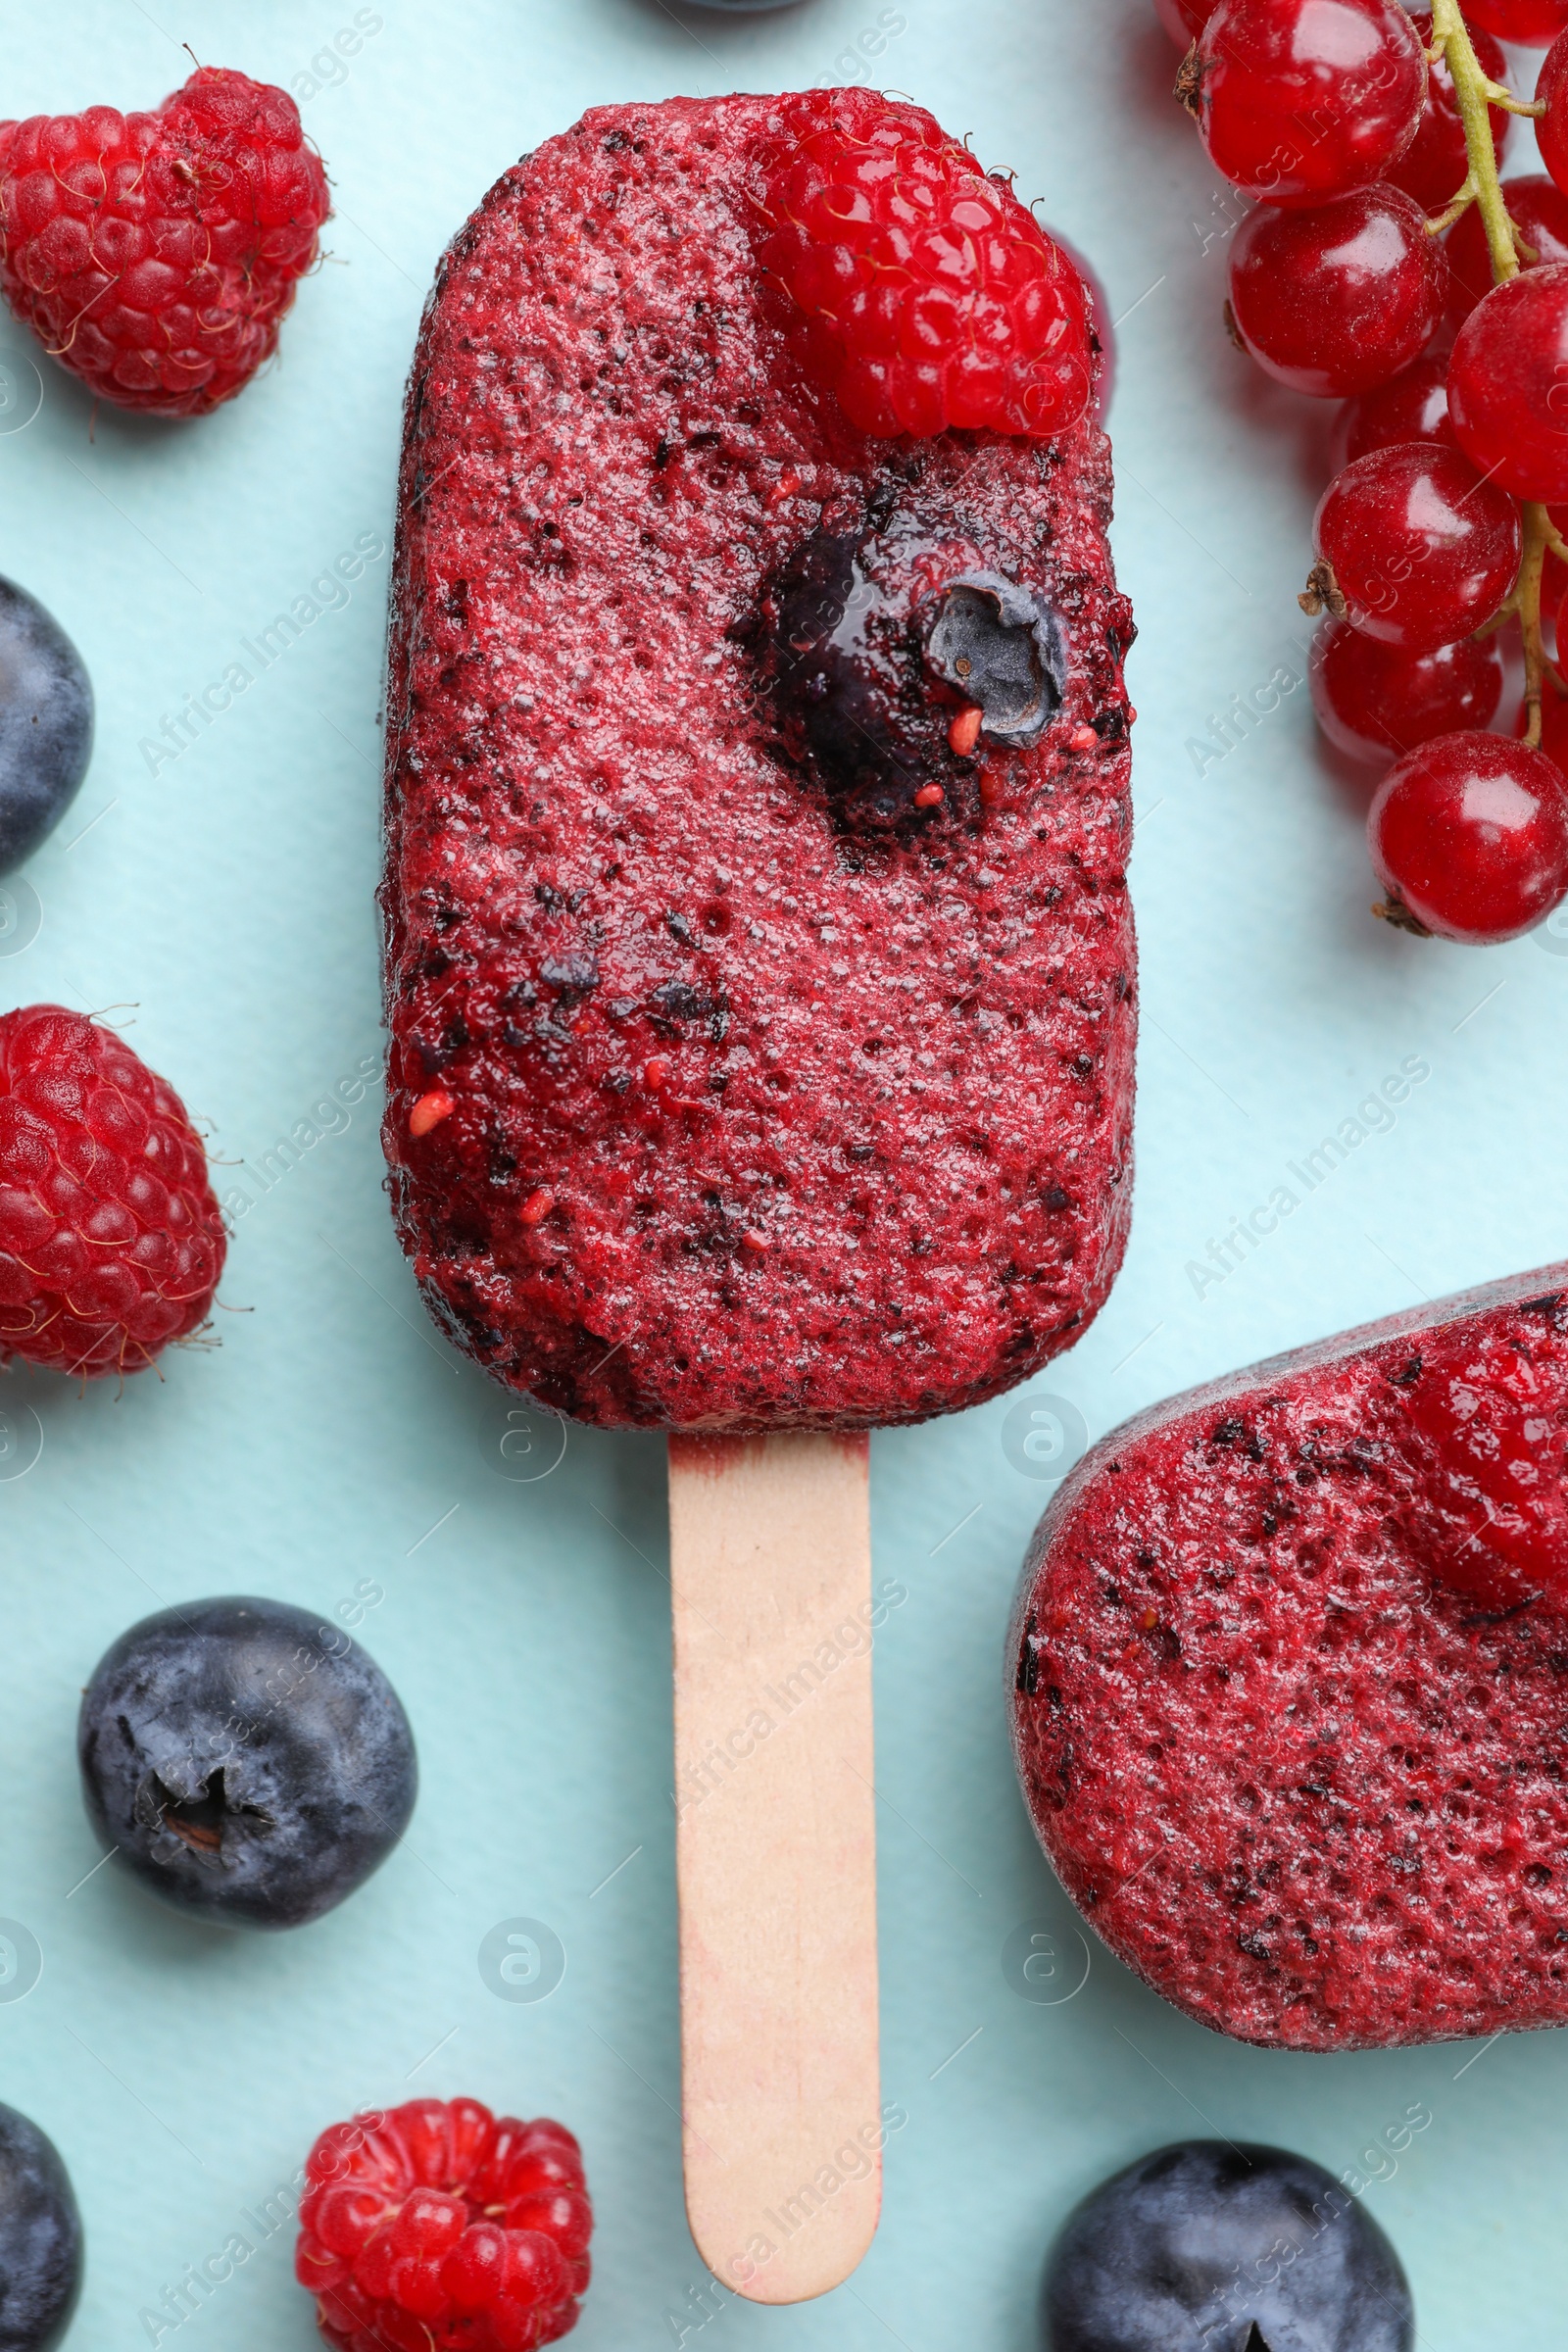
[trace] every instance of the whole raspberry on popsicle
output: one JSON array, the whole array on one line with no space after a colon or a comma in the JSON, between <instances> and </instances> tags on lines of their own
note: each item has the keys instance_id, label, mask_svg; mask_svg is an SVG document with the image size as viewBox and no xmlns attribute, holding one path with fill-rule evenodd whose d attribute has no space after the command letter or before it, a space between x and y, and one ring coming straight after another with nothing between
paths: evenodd
<instances>
[{"instance_id":1,"label":"whole raspberry on popsicle","mask_svg":"<svg viewBox=\"0 0 1568 2352\"><path fill-rule=\"evenodd\" d=\"M868 434L928 436L957 426L1048 438L1078 421L1092 399L1100 358L1084 280L1073 264L1040 226L1004 178L992 176L923 110L865 89L792 94L780 105L781 130L764 151L760 258L793 303L806 344L851 421Z\"/></svg>"},{"instance_id":2,"label":"whole raspberry on popsicle","mask_svg":"<svg viewBox=\"0 0 1568 2352\"><path fill-rule=\"evenodd\" d=\"M145 413L176 417L204 414L240 391L273 351L299 278L315 262L329 203L321 160L304 141L297 105L285 91L224 69L201 68L156 111L122 115L110 107L0 123L0 293L54 356L104 399Z\"/></svg>"},{"instance_id":3,"label":"whole raspberry on popsicle","mask_svg":"<svg viewBox=\"0 0 1568 2352\"><path fill-rule=\"evenodd\" d=\"M348 2352L531 2352L573 2328L590 2273L591 2211L578 2142L559 2122L498 2118L475 2099L424 2100L328 2128L307 2159L295 2275L317 2297L318 2326L327 2343Z\"/></svg>"},{"instance_id":4,"label":"whole raspberry on popsicle","mask_svg":"<svg viewBox=\"0 0 1568 2352\"><path fill-rule=\"evenodd\" d=\"M226 1242L202 1145L177 1095L112 1031L58 1005L40 1004L0 1017L0 1363L15 1358L78 1377L125 1374L146 1368L168 1343L187 1338L206 1322L224 1261Z\"/></svg>"}]
</instances>

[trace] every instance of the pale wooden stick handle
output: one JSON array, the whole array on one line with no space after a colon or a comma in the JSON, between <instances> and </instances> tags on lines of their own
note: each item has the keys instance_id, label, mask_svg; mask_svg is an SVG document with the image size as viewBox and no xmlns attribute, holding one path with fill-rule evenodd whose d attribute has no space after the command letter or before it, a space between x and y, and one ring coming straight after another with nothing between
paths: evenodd
<instances>
[{"instance_id":1,"label":"pale wooden stick handle","mask_svg":"<svg viewBox=\"0 0 1568 2352\"><path fill-rule=\"evenodd\" d=\"M867 1440L790 1431L760 1439L671 1437L669 1454L686 2207L698 2248L719 2281L756 2302L790 2303L825 2292L852 2273L872 2239L881 2203Z\"/></svg>"}]
</instances>

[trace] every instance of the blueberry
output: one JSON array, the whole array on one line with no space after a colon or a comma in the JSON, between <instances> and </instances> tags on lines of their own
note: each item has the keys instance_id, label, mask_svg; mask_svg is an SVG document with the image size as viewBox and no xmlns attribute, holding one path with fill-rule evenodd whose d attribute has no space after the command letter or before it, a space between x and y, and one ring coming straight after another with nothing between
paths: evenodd
<instances>
[{"instance_id":1,"label":"blueberry","mask_svg":"<svg viewBox=\"0 0 1568 2352\"><path fill-rule=\"evenodd\" d=\"M1067 661L1061 620L1041 597L988 567L974 547L902 515L849 529L820 528L764 587L761 612L751 633L759 646L781 757L821 788L836 825L854 833L906 830L931 821L935 808L973 813L977 760L987 747L1023 748L1035 742L1060 707ZM956 718L978 706L979 736L959 755L950 736Z\"/></svg>"},{"instance_id":2,"label":"blueberry","mask_svg":"<svg viewBox=\"0 0 1568 2352\"><path fill-rule=\"evenodd\" d=\"M23 588L0 576L0 875L9 872L28 857L59 821L81 784L90 757L93 733L93 696L81 656L46 610Z\"/></svg>"},{"instance_id":3,"label":"blueberry","mask_svg":"<svg viewBox=\"0 0 1568 2352\"><path fill-rule=\"evenodd\" d=\"M956 576L940 600L926 639L926 662L933 672L982 709L984 735L999 742L1022 747L1034 743L1060 707L1065 677L1065 651L1059 619L1043 600L995 572L979 571Z\"/></svg>"},{"instance_id":4,"label":"blueberry","mask_svg":"<svg viewBox=\"0 0 1568 2352\"><path fill-rule=\"evenodd\" d=\"M69 2328L80 2291L83 2248L80 2218L69 2175L53 2143L30 2120L9 2107L0 2105L0 2352L53 2352Z\"/></svg>"},{"instance_id":5,"label":"blueberry","mask_svg":"<svg viewBox=\"0 0 1568 2352\"><path fill-rule=\"evenodd\" d=\"M1156 2150L1095 2190L1070 2216L1050 2257L1044 2284L1048 2352L1409 2352L1414 2340L1413 2307L1404 2272L1385 2233L1332 2175L1306 2159L1267 2146L1195 2140Z\"/></svg>"},{"instance_id":6,"label":"blueberry","mask_svg":"<svg viewBox=\"0 0 1568 2352\"><path fill-rule=\"evenodd\" d=\"M767 675L783 755L822 788L838 820L853 830L886 826L912 815L915 792L934 780L941 736L932 728L922 730L907 690L906 615L889 601L868 566L868 550L862 533L815 533L771 586L768 599Z\"/></svg>"},{"instance_id":7,"label":"blueberry","mask_svg":"<svg viewBox=\"0 0 1568 2352\"><path fill-rule=\"evenodd\" d=\"M89 1819L104 1844L113 1844L141 1884L176 1907L219 1925L274 1929L296 1927L322 1916L366 1881L400 1840L414 1810L418 1777L412 1733L397 1694L369 1657L343 1633L299 1608L260 1598L218 1598L162 1611L131 1628L107 1651L83 1696L77 1747Z\"/></svg>"}]
</instances>

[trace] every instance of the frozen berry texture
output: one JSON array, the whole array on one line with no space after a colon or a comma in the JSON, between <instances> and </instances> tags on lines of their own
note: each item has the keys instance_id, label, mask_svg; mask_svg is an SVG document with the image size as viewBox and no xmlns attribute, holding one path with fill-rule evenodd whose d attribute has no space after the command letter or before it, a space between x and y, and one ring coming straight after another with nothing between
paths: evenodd
<instances>
[{"instance_id":1,"label":"frozen berry texture","mask_svg":"<svg viewBox=\"0 0 1568 2352\"><path fill-rule=\"evenodd\" d=\"M316 2295L321 2334L340 2352L531 2352L571 2330L589 2280L592 2214L578 2142L559 2122L496 2117L475 2099L420 2099L388 2112L366 2114L322 2132L307 2162L295 2275Z\"/></svg>"},{"instance_id":2,"label":"frozen berry texture","mask_svg":"<svg viewBox=\"0 0 1568 2352\"><path fill-rule=\"evenodd\" d=\"M167 1345L198 1333L208 1318L224 1260L225 1239L203 1146L178 1097L114 1032L63 1007L44 1004L0 1017L0 1363L14 1358L79 1377L124 1375L147 1367Z\"/></svg>"},{"instance_id":3,"label":"frozen berry texture","mask_svg":"<svg viewBox=\"0 0 1568 2352\"><path fill-rule=\"evenodd\" d=\"M76 2200L67 2169L53 2143L37 2126L16 2110L0 2104L0 2352L54 2352L68 2332L80 2291L83 2262L83 2232Z\"/></svg>"},{"instance_id":4,"label":"frozen berry texture","mask_svg":"<svg viewBox=\"0 0 1568 2352\"><path fill-rule=\"evenodd\" d=\"M122 115L108 106L0 124L0 292L55 357L105 400L166 417L201 415L237 393L276 348L280 321L316 253L329 207L323 165L304 139L297 105L285 91L220 68L202 68L155 111Z\"/></svg>"},{"instance_id":5,"label":"frozen berry texture","mask_svg":"<svg viewBox=\"0 0 1568 2352\"><path fill-rule=\"evenodd\" d=\"M1038 1833L1069 1890L1103 1939L1159 1992L1201 2023L1254 2043L1321 2050L1413 2043L1568 2024L1568 1802L1560 1763L1563 1673L1568 1667L1568 1558L1561 1493L1568 1434L1568 1267L1561 1265L1342 1337L1158 1407L1110 1436L1072 1473L1040 1526L1020 1585L1009 1651L1016 1754Z\"/></svg>"},{"instance_id":6,"label":"frozen berry texture","mask_svg":"<svg viewBox=\"0 0 1568 2352\"><path fill-rule=\"evenodd\" d=\"M947 136L929 114L865 89L805 93L780 102L779 124L759 147L760 204L766 228L759 253L792 304L811 364L831 382L850 420L869 434L930 436L953 426L1050 436L1077 422L1092 399L1096 365L1087 286L1073 264L1040 227L1004 177L988 177L968 150Z\"/></svg>"},{"instance_id":7,"label":"frozen berry texture","mask_svg":"<svg viewBox=\"0 0 1568 2352\"><path fill-rule=\"evenodd\" d=\"M1094 2190L1070 2215L1051 2254L1045 2280L1046 2352L1412 2352L1416 2327L1407 2279L1388 2237L1342 2182L1316 2163L1278 2148L1226 2141L1191 2141L1155 2150Z\"/></svg>"},{"instance_id":8,"label":"frozen berry texture","mask_svg":"<svg viewBox=\"0 0 1568 2352\"><path fill-rule=\"evenodd\" d=\"M1129 716L1121 666L1131 623L1106 550L1109 450L1091 414L1055 437L972 431L892 440L858 431L801 349L790 309L760 262L756 185L784 129L776 99L601 109L503 177L446 257L411 381L392 625L385 901L391 1059L386 1140L399 1229L436 1319L499 1378L589 1422L731 1429L909 1422L989 1396L1020 1380L1084 1330L1117 1269L1129 1211L1135 950L1127 892Z\"/></svg>"},{"instance_id":9,"label":"frozen berry texture","mask_svg":"<svg viewBox=\"0 0 1568 2352\"><path fill-rule=\"evenodd\" d=\"M218 1925L273 1930L298 1927L321 1916L361 1886L396 1846L414 1812L418 1778L412 1733L397 1694L373 1661L347 1635L296 1606L264 1599L234 1597L185 1603L145 1619L122 1636L101 1660L83 1695L78 1722L78 1752L86 1809L96 1834L146 1889L181 1911Z\"/></svg>"}]
</instances>

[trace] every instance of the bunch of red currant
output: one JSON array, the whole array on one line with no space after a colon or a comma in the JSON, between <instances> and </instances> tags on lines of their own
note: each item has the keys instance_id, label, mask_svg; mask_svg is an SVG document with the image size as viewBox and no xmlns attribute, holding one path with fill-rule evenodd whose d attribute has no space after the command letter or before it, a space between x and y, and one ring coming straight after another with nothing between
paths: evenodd
<instances>
[{"instance_id":1,"label":"bunch of red currant","mask_svg":"<svg viewBox=\"0 0 1568 2352\"><path fill-rule=\"evenodd\" d=\"M1512 939L1541 921L1568 893L1568 683L1547 659L1541 611L1568 589L1568 0L1432 0L1431 14L1411 15L1396 0L1153 0L1162 23L1187 51L1176 87L1219 172L1256 204L1234 234L1226 321L1234 338L1276 380L1301 393L1346 401L1339 436L1345 465L1319 505L1304 611L1328 615L1313 646L1312 694L1321 726L1338 748L1388 768L1368 815L1371 859L1388 896L1376 911L1408 930L1477 944ZM1548 174L1500 183L1499 162L1515 115L1535 116ZM1501 639L1515 622L1522 641L1526 700L1517 733L1489 732L1504 692ZM1498 38L1551 47L1533 104L1511 95ZM1568 610L1557 641L1568 654Z\"/></svg>"}]
</instances>

